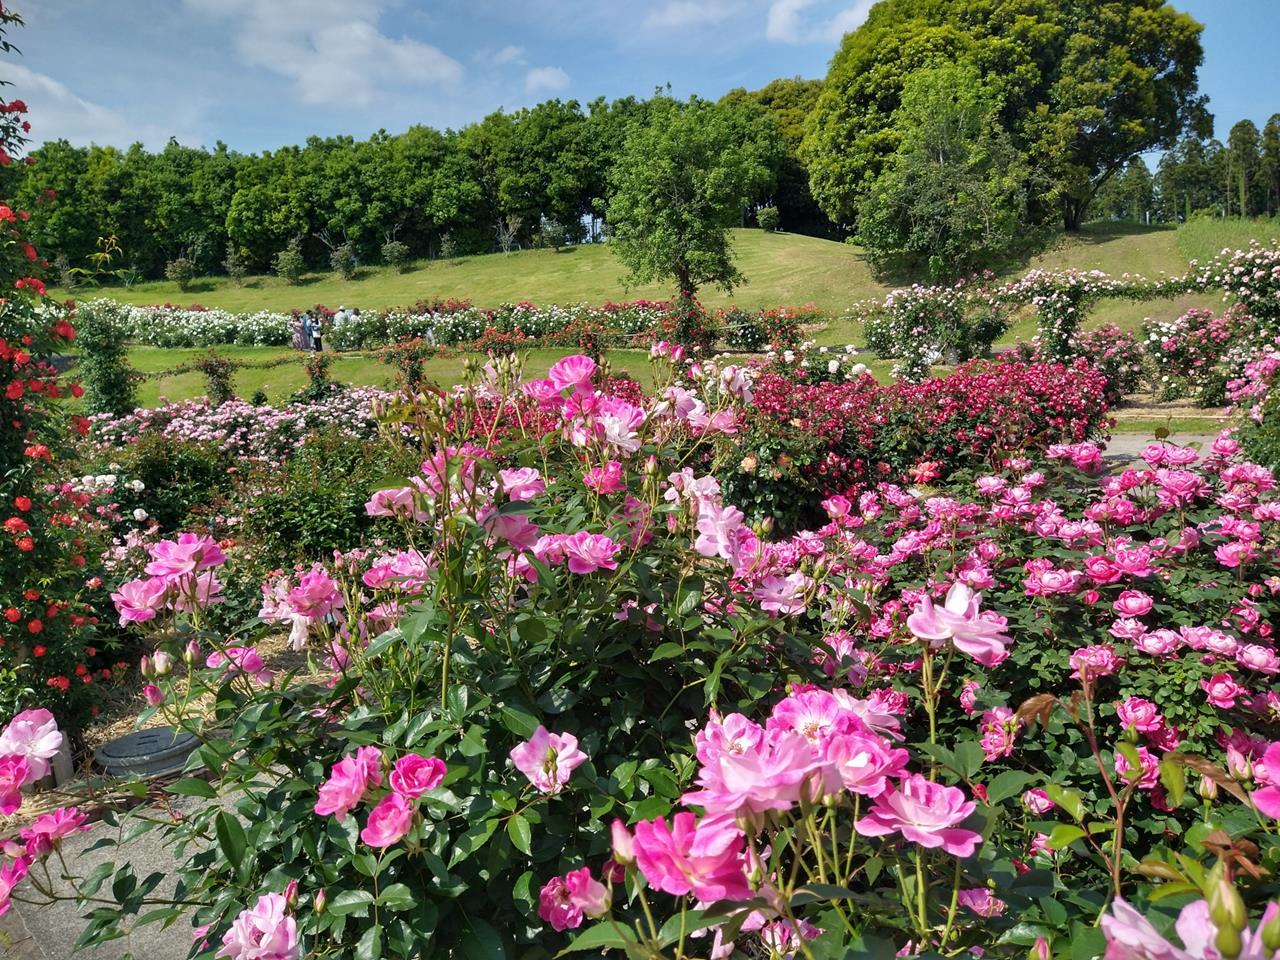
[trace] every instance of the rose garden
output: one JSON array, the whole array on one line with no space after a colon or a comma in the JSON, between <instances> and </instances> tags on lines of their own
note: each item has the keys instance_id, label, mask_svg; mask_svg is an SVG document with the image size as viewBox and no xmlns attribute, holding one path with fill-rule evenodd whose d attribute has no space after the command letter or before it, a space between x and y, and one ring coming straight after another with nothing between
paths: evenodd
<instances>
[{"instance_id":1,"label":"rose garden","mask_svg":"<svg viewBox=\"0 0 1280 960\"><path fill-rule=\"evenodd\" d=\"M307 384L288 401L236 398L226 346L288 346L298 334L298 312L128 306L105 293L55 300L48 264L27 238L36 211L0 204L0 813L0 914L73 907L81 947L118 946L148 927L181 929L185 956L242 960L409 957L848 958L933 957L1278 960L1280 937L1280 249L1264 242L1227 250L1174 276L1042 269L903 286L842 315L865 349L815 346L821 310L705 308L694 295L613 303L482 308L460 298L324 318L328 350L266 364L303 363ZM1228 409L1220 430L1189 446L1154 437L1136 457L1110 452L1115 409L1140 388ZM204 397L142 407L129 346L212 348L172 369L201 375ZM104 721L187 745L162 775L103 769ZM396 377L386 388L342 384L331 368L345 350L373 353ZM21 163L25 103L0 104L3 160ZM1139 302L1152 318L1136 331L1093 320L1106 301ZM1221 300L1215 309L1170 307L1189 293ZM455 386L437 384L428 367L455 364ZM161 870L137 853L143 841L163 851ZM1021 322L1035 331L1012 347L1003 338Z\"/></svg>"}]
</instances>

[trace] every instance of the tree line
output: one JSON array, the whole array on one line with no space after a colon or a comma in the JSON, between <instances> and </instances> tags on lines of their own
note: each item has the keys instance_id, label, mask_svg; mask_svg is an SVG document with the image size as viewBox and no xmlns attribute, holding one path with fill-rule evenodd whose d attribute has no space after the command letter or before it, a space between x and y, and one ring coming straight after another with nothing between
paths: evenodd
<instances>
[{"instance_id":1,"label":"tree line","mask_svg":"<svg viewBox=\"0 0 1280 960\"><path fill-rule=\"evenodd\" d=\"M1217 206L1227 213L1266 212L1280 204L1273 159L1277 129L1238 124L1224 147L1207 141L1213 122L1198 86L1202 25L1164 0L879 0L861 26L844 37L823 80L779 79L756 91L733 90L718 101L676 101L664 90L647 99L550 100L523 110L495 113L457 131L415 126L401 134L320 138L258 155L169 144L159 152L49 143L34 152L35 165L1 170L8 193L33 210L38 244L74 264L117 258L145 276L159 276L176 257L201 272L268 269L285 250L290 267L321 264L334 249L345 274L358 262L437 256L616 237L647 276L660 269L680 285L735 279L725 230L749 224L857 241L876 264L957 277L1133 201L1146 151L1166 150L1169 167L1151 178L1162 219Z\"/></svg>"},{"instance_id":2,"label":"tree line","mask_svg":"<svg viewBox=\"0 0 1280 960\"><path fill-rule=\"evenodd\" d=\"M33 212L32 229L38 246L80 268L102 258L105 238L114 238L113 263L157 278L175 258L189 258L202 274L223 271L229 245L241 269L256 272L271 268L280 252L299 239L307 263L322 264L331 249L348 243L361 263L379 262L384 245L395 240L416 257L474 253L534 244L553 233L557 243L599 238L614 191L609 178L631 129L645 126L655 114L665 116L670 97L663 92L648 99L549 100L523 110L496 113L457 131L415 126L398 135L381 131L362 141L348 136L309 138L305 144L255 154L236 152L220 142L211 150L171 142L155 153L142 147L74 146L62 139L31 150L32 164L4 169L3 193ZM826 236L835 230L812 201L797 154L799 139L797 115L816 97L817 82L783 81L755 93L736 90L719 103L690 102L723 121L730 137L723 149L755 149L767 169L738 215L743 223L750 222L756 205L776 205L784 229Z\"/></svg>"},{"instance_id":3,"label":"tree line","mask_svg":"<svg viewBox=\"0 0 1280 960\"><path fill-rule=\"evenodd\" d=\"M1141 157L1136 158L1100 193L1094 214L1100 218L1141 222L1183 222L1197 216L1228 217L1272 217L1280 215L1280 113L1272 115L1261 129L1250 119L1241 120L1231 127L1226 142L1187 136L1163 154L1154 173Z\"/></svg>"}]
</instances>

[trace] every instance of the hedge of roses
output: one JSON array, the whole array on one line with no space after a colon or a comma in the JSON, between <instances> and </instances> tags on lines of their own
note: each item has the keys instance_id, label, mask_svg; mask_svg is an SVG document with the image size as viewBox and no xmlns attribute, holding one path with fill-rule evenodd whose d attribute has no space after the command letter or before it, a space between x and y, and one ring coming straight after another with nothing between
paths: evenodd
<instances>
[{"instance_id":1,"label":"hedge of roses","mask_svg":"<svg viewBox=\"0 0 1280 960\"><path fill-rule=\"evenodd\" d=\"M1145 354L1151 366L1158 397L1168 400L1188 398L1203 406L1220 406L1226 401L1226 383L1241 376L1246 363L1255 357L1260 346L1265 344L1264 325L1247 311L1243 304L1237 303L1218 313L1203 309L1191 309L1173 321L1147 321L1142 330Z\"/></svg>"},{"instance_id":2,"label":"hedge of roses","mask_svg":"<svg viewBox=\"0 0 1280 960\"><path fill-rule=\"evenodd\" d=\"M1227 393L1235 419L1239 426L1239 438L1251 457L1272 468L1280 468L1280 337L1245 365L1241 377L1227 383Z\"/></svg>"},{"instance_id":3,"label":"hedge of roses","mask_svg":"<svg viewBox=\"0 0 1280 960\"><path fill-rule=\"evenodd\" d=\"M884 479L929 482L1000 460L1012 452L1043 451L1052 444L1101 437L1109 426L1106 378L1081 360L1072 366L1004 358L970 362L949 375L915 384L899 382L882 386L866 373L847 382L801 382L781 373L767 372L756 381L753 404L759 415L747 424L743 455L722 478L739 506L756 514L772 516L788 530L812 520L815 507L825 494L854 492Z\"/></svg>"},{"instance_id":4,"label":"hedge of roses","mask_svg":"<svg viewBox=\"0 0 1280 960\"><path fill-rule=\"evenodd\" d=\"M482 310L465 300L421 301L410 308L337 313L319 304L310 311L326 323L325 340L338 350L366 349L418 339L439 346L479 343L481 351L493 348L498 337L508 346L557 345L582 346L587 335L608 345L647 347L652 341L678 339L670 327L683 310L677 301L635 301L598 305L539 306L526 302ZM283 346L297 342L301 311L240 313L200 306L142 306L123 304L107 299L94 299L78 305L81 314L117 328L131 341L163 347L186 347L228 344ZM706 311L693 300L696 330L706 332L713 341L722 334L732 349L753 350L794 347L799 341L801 324L822 321L823 315L811 306L750 311L734 308Z\"/></svg>"},{"instance_id":5,"label":"hedge of roses","mask_svg":"<svg viewBox=\"0 0 1280 960\"><path fill-rule=\"evenodd\" d=\"M134 923L190 919L195 957L547 955L565 948L643 956L922 956L1276 957L1280 944L1272 869L1280 857L1280 704L1273 625L1280 606L1280 504L1271 472L1243 459L1229 434L1206 451L1152 444L1141 466L1101 477L1101 450L1089 441L1052 445L1039 461L1017 455L939 487L879 484L855 497L830 496L820 526L771 543L760 538L714 480L714 469L741 456L739 428L755 384L740 368L677 367L653 399L603 393L592 360L573 356L527 384L509 364L450 399L391 411L421 442L422 470L406 485L371 492L366 511L404 523L408 547L354 551L263 582L259 616L235 632L209 629L230 561L216 541L192 533L149 544L146 559L113 593L120 619L145 630L156 650L145 665L152 709L201 738L187 775L168 790L197 801L172 821L149 816L125 824L127 837L154 830L174 850L185 903L169 904L133 871L124 845L112 866L77 884L95 903L84 939L98 943ZM71 808L7 848L1 890L36 900L69 895L40 864L82 820ZM265 663L254 642L275 629L328 665L330 682L304 682ZM22 716L0 740L0 766L39 756L49 734L38 717ZM560 431L508 429L487 448L470 441L532 405Z\"/></svg>"}]
</instances>

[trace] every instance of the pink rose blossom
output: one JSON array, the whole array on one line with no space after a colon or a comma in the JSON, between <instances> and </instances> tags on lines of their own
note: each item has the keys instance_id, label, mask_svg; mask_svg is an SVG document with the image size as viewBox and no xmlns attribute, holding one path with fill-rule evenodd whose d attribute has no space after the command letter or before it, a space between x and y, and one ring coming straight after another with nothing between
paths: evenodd
<instances>
[{"instance_id":1,"label":"pink rose blossom","mask_svg":"<svg viewBox=\"0 0 1280 960\"><path fill-rule=\"evenodd\" d=\"M1254 791L1251 798L1257 809L1265 815L1274 819L1280 819L1280 742L1269 744L1261 760L1261 766L1265 774L1266 786Z\"/></svg>"},{"instance_id":2,"label":"pink rose blossom","mask_svg":"<svg viewBox=\"0 0 1280 960\"><path fill-rule=\"evenodd\" d=\"M532 499L545 491L546 485L538 470L531 468L518 468L499 470L499 478L504 492L512 501L526 501Z\"/></svg>"},{"instance_id":3,"label":"pink rose blossom","mask_svg":"<svg viewBox=\"0 0 1280 960\"><path fill-rule=\"evenodd\" d=\"M88 816L74 806L67 808L60 808L51 813L42 815L36 818L29 827L21 831L21 836L26 842L26 855L30 857L44 856L53 850L60 840L87 829Z\"/></svg>"},{"instance_id":4,"label":"pink rose blossom","mask_svg":"<svg viewBox=\"0 0 1280 960\"><path fill-rule=\"evenodd\" d=\"M411 519L417 522L425 522L431 518L429 512L419 506L417 488L410 486L376 491L365 505L366 515L371 516L384 516Z\"/></svg>"},{"instance_id":5,"label":"pink rose blossom","mask_svg":"<svg viewBox=\"0 0 1280 960\"><path fill-rule=\"evenodd\" d=\"M657 889L678 896L692 893L699 901L748 900L753 894L747 879L743 835L731 822L723 820L697 822L693 813L682 812L673 815L669 826L664 817L635 824L633 843L638 867L649 884Z\"/></svg>"},{"instance_id":6,"label":"pink rose blossom","mask_svg":"<svg viewBox=\"0 0 1280 960\"><path fill-rule=\"evenodd\" d=\"M603 535L580 531L564 538L561 546L567 559L570 572L577 574L587 574L600 570L617 570L616 556L623 550L622 545Z\"/></svg>"},{"instance_id":7,"label":"pink rose blossom","mask_svg":"<svg viewBox=\"0 0 1280 960\"><path fill-rule=\"evenodd\" d=\"M363 746L358 748L355 754L346 756L332 766L330 778L319 787L315 813L320 816L333 815L341 823L348 813L357 806L369 786L380 786L382 782L381 754L377 747Z\"/></svg>"},{"instance_id":8,"label":"pink rose blossom","mask_svg":"<svg viewBox=\"0 0 1280 960\"><path fill-rule=\"evenodd\" d=\"M1231 675L1226 673L1218 673L1207 679L1201 681L1201 688L1206 692L1206 698L1210 704L1221 709L1234 709L1236 699L1246 695L1247 691L1237 683Z\"/></svg>"},{"instance_id":9,"label":"pink rose blossom","mask_svg":"<svg viewBox=\"0 0 1280 960\"><path fill-rule=\"evenodd\" d=\"M145 572L152 576L171 580L219 566L226 562L226 557L212 537L183 532L175 541L161 541L147 548L153 560L145 566Z\"/></svg>"},{"instance_id":10,"label":"pink rose blossom","mask_svg":"<svg viewBox=\"0 0 1280 960\"><path fill-rule=\"evenodd\" d=\"M212 669L226 668L228 674L241 673L263 685L271 684L274 673L265 667L265 663L261 656L255 649L248 647L228 647L225 652L215 651L206 658L206 666Z\"/></svg>"},{"instance_id":11,"label":"pink rose blossom","mask_svg":"<svg viewBox=\"0 0 1280 960\"><path fill-rule=\"evenodd\" d=\"M804 737L788 729L776 728L768 731L754 749L743 753L719 752L700 768L696 782L701 789L684 795L683 802L701 806L710 813L762 812L772 810L786 810L799 801L804 791L813 799L823 792L818 772L825 766L814 746Z\"/></svg>"},{"instance_id":12,"label":"pink rose blossom","mask_svg":"<svg viewBox=\"0 0 1280 960\"><path fill-rule=\"evenodd\" d=\"M1164 719L1156 705L1150 701L1139 697L1131 697L1117 705L1117 716L1123 726L1142 732L1149 732L1159 730L1164 724Z\"/></svg>"},{"instance_id":13,"label":"pink rose blossom","mask_svg":"<svg viewBox=\"0 0 1280 960\"><path fill-rule=\"evenodd\" d=\"M25 859L18 859L0 868L0 917L9 911L12 891L27 875L29 864Z\"/></svg>"},{"instance_id":14,"label":"pink rose blossom","mask_svg":"<svg viewBox=\"0 0 1280 960\"><path fill-rule=\"evenodd\" d=\"M1023 805L1031 812L1038 815L1042 815L1054 809L1056 804L1043 789L1034 788L1026 791L1022 796Z\"/></svg>"},{"instance_id":15,"label":"pink rose blossom","mask_svg":"<svg viewBox=\"0 0 1280 960\"><path fill-rule=\"evenodd\" d=\"M44 709L27 709L16 714L0 736L0 757L22 757L26 761L28 773L23 785L41 779L47 775L50 761L61 751L64 743L63 734L58 730L56 721L51 713Z\"/></svg>"},{"instance_id":16,"label":"pink rose blossom","mask_svg":"<svg viewBox=\"0 0 1280 960\"><path fill-rule=\"evenodd\" d=\"M1152 598L1143 592L1135 590L1124 590L1113 604L1113 608L1121 617L1140 617L1149 612L1153 606Z\"/></svg>"},{"instance_id":17,"label":"pink rose blossom","mask_svg":"<svg viewBox=\"0 0 1280 960\"><path fill-rule=\"evenodd\" d=\"M898 778L904 774L909 755L907 750L893 748L881 738L859 734L836 735L828 740L823 750L823 758L838 778L843 787L851 792L874 798L885 792L890 787L889 778Z\"/></svg>"},{"instance_id":18,"label":"pink rose blossom","mask_svg":"<svg viewBox=\"0 0 1280 960\"><path fill-rule=\"evenodd\" d=\"M548 378L558 391L589 384L597 369L597 363L587 355L574 355L565 357L553 364L548 373Z\"/></svg>"},{"instance_id":19,"label":"pink rose blossom","mask_svg":"<svg viewBox=\"0 0 1280 960\"><path fill-rule=\"evenodd\" d=\"M168 594L168 584L163 578L148 578L125 582L110 596L118 611L121 626L126 626L131 623L142 623L153 619L165 606Z\"/></svg>"},{"instance_id":20,"label":"pink rose blossom","mask_svg":"<svg viewBox=\"0 0 1280 960\"><path fill-rule=\"evenodd\" d=\"M625 489L625 485L622 464L615 460L610 460L606 465L594 467L585 473L583 481L585 486L602 496L618 493Z\"/></svg>"},{"instance_id":21,"label":"pink rose blossom","mask_svg":"<svg viewBox=\"0 0 1280 960\"><path fill-rule=\"evenodd\" d=\"M295 919L287 915L287 900L279 893L269 893L259 898L253 907L239 913L222 939L222 947L215 956L229 960L298 960L301 955Z\"/></svg>"},{"instance_id":22,"label":"pink rose blossom","mask_svg":"<svg viewBox=\"0 0 1280 960\"><path fill-rule=\"evenodd\" d=\"M34 781L27 759L21 756L9 755L0 758L0 813L11 815L19 809L22 803L21 792L22 785Z\"/></svg>"},{"instance_id":23,"label":"pink rose blossom","mask_svg":"<svg viewBox=\"0 0 1280 960\"><path fill-rule=\"evenodd\" d=\"M883 836L897 832L906 839L927 848L939 848L957 857L970 857L982 839L980 834L957 826L975 810L975 802L965 799L963 791L932 782L916 773L902 779L898 789L891 789L876 799L868 814L854 824L855 831L864 836Z\"/></svg>"},{"instance_id":24,"label":"pink rose blossom","mask_svg":"<svg viewBox=\"0 0 1280 960\"><path fill-rule=\"evenodd\" d=\"M401 793L393 791L382 798L369 814L367 824L360 834L361 840L369 846L384 849L400 841L408 832L412 824L414 808L410 801Z\"/></svg>"},{"instance_id":25,"label":"pink rose blossom","mask_svg":"<svg viewBox=\"0 0 1280 960\"><path fill-rule=\"evenodd\" d=\"M447 771L445 763L436 757L426 757L416 754L409 754L398 759L395 763L389 778L390 787L396 792L410 799L417 799L441 784Z\"/></svg>"},{"instance_id":26,"label":"pink rose blossom","mask_svg":"<svg viewBox=\"0 0 1280 960\"><path fill-rule=\"evenodd\" d=\"M925 640L942 641L949 639L956 648L985 666L996 666L1009 656L1005 646L1009 639L1005 631L1007 622L1002 618L982 614L979 610L981 594L973 592L965 583L957 582L949 588L943 608L936 608L928 596L922 597L919 608L907 617L907 626L915 636Z\"/></svg>"},{"instance_id":27,"label":"pink rose blossom","mask_svg":"<svg viewBox=\"0 0 1280 960\"><path fill-rule=\"evenodd\" d=\"M586 916L594 919L602 916L608 912L610 901L609 892L603 884L593 878L587 866L567 873L564 878L571 902Z\"/></svg>"},{"instance_id":28,"label":"pink rose blossom","mask_svg":"<svg viewBox=\"0 0 1280 960\"><path fill-rule=\"evenodd\" d=\"M1090 681L1116 673L1125 662L1116 656L1114 648L1108 645L1097 645L1078 649L1070 655L1069 664L1073 669L1072 678Z\"/></svg>"},{"instance_id":29,"label":"pink rose blossom","mask_svg":"<svg viewBox=\"0 0 1280 960\"><path fill-rule=\"evenodd\" d=\"M583 921L583 911L574 901L569 887L564 878L554 876L542 888L539 895L538 915L556 931L561 932L579 927Z\"/></svg>"},{"instance_id":30,"label":"pink rose blossom","mask_svg":"<svg viewBox=\"0 0 1280 960\"><path fill-rule=\"evenodd\" d=\"M987 887L959 890L957 897L957 903L981 917L988 918L1002 915L1008 907L1006 903L993 895Z\"/></svg>"},{"instance_id":31,"label":"pink rose blossom","mask_svg":"<svg viewBox=\"0 0 1280 960\"><path fill-rule=\"evenodd\" d=\"M544 726L539 726L530 739L514 748L509 756L518 770L525 775L533 786L543 793L556 794L567 784L573 771L589 758L578 747L577 738L571 734L553 734L548 732Z\"/></svg>"},{"instance_id":32,"label":"pink rose blossom","mask_svg":"<svg viewBox=\"0 0 1280 960\"><path fill-rule=\"evenodd\" d=\"M763 610L783 615L802 613L805 608L805 596L812 585L812 580L803 573L796 571L784 577L773 575L766 576L754 590L753 595Z\"/></svg>"},{"instance_id":33,"label":"pink rose blossom","mask_svg":"<svg viewBox=\"0 0 1280 960\"><path fill-rule=\"evenodd\" d=\"M1139 758L1140 769L1134 770L1123 753L1117 751L1114 756L1116 773L1126 780L1136 779L1138 787L1144 790L1150 790L1155 788L1159 781L1159 760L1142 745L1135 748Z\"/></svg>"}]
</instances>

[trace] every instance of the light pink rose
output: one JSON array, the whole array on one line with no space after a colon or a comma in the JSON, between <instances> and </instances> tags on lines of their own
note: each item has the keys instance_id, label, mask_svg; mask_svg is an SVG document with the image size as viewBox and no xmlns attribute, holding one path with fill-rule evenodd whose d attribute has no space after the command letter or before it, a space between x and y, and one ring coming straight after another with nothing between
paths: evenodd
<instances>
[{"instance_id":1,"label":"light pink rose","mask_svg":"<svg viewBox=\"0 0 1280 960\"><path fill-rule=\"evenodd\" d=\"M296 923L293 917L287 915L287 901L280 893L269 893L259 898L252 908L242 911L234 920L231 927L223 936L222 947L215 956L229 960L298 960L301 955Z\"/></svg>"},{"instance_id":2,"label":"light pink rose","mask_svg":"<svg viewBox=\"0 0 1280 960\"><path fill-rule=\"evenodd\" d=\"M980 612L981 594L973 591L962 582L955 582L948 591L944 606L938 609L927 595L922 598L918 609L908 616L907 625L913 634L921 639L933 641L951 640L953 646L985 666L996 666L1009 656L1005 646L1009 638L1005 632L1006 622L1004 618L985 616Z\"/></svg>"},{"instance_id":3,"label":"light pink rose","mask_svg":"<svg viewBox=\"0 0 1280 960\"><path fill-rule=\"evenodd\" d=\"M573 771L589 758L578 747L578 739L571 734L552 734L540 725L529 740L512 749L510 757L517 769L526 776L532 785L543 793L556 794L567 784Z\"/></svg>"},{"instance_id":4,"label":"light pink rose","mask_svg":"<svg viewBox=\"0 0 1280 960\"><path fill-rule=\"evenodd\" d=\"M141 623L154 619L159 611L164 609L168 594L168 583L162 578L146 578L123 583L111 596L118 612L121 626L126 626L131 623Z\"/></svg>"},{"instance_id":5,"label":"light pink rose","mask_svg":"<svg viewBox=\"0 0 1280 960\"><path fill-rule=\"evenodd\" d=\"M49 769L49 761L59 753L64 743L63 734L58 730L56 721L51 713L44 709L28 709L16 714L0 736L0 757L16 756L24 758L27 764L28 772L24 785L46 777Z\"/></svg>"},{"instance_id":6,"label":"light pink rose","mask_svg":"<svg viewBox=\"0 0 1280 960\"><path fill-rule=\"evenodd\" d=\"M333 815L341 823L348 813L357 806L370 786L378 786L382 784L381 752L374 746L364 746L358 748L355 754L346 756L333 765L329 779L319 787L315 813L320 816Z\"/></svg>"},{"instance_id":7,"label":"light pink rose","mask_svg":"<svg viewBox=\"0 0 1280 960\"><path fill-rule=\"evenodd\" d=\"M587 355L574 355L563 358L552 365L547 376L557 390L562 390L588 384L597 370L597 363Z\"/></svg>"}]
</instances>

